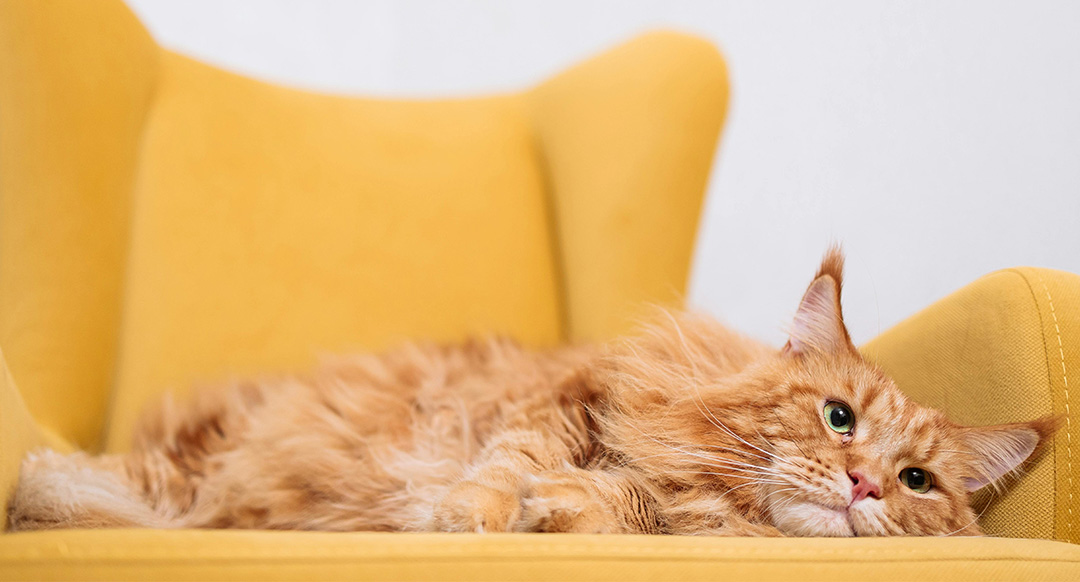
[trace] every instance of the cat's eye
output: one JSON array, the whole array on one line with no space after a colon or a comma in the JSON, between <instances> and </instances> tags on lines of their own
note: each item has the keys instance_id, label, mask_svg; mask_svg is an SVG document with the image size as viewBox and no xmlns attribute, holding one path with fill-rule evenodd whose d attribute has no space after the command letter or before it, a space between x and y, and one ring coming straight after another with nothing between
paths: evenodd
<instances>
[{"instance_id":1,"label":"cat's eye","mask_svg":"<svg viewBox=\"0 0 1080 582\"><path fill-rule=\"evenodd\" d=\"M899 475L900 481L909 488L918 493L926 493L933 487L933 480L931 474L922 469L913 467L909 467L902 470Z\"/></svg>"},{"instance_id":2,"label":"cat's eye","mask_svg":"<svg viewBox=\"0 0 1080 582\"><path fill-rule=\"evenodd\" d=\"M826 404L823 411L824 417L829 427L837 433L846 434L852 432L855 422L854 415L850 409L846 404L839 402L831 401Z\"/></svg>"}]
</instances>

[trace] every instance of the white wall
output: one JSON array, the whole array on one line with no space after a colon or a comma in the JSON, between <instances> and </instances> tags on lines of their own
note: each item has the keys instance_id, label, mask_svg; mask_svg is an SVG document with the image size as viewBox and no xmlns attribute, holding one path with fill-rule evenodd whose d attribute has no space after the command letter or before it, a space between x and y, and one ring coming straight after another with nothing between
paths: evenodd
<instances>
[{"instance_id":1,"label":"white wall","mask_svg":"<svg viewBox=\"0 0 1080 582\"><path fill-rule=\"evenodd\" d=\"M427 96L484 92L525 87L594 52L650 27L673 27L701 34L720 46L729 59L733 83L732 108L713 175L690 291L691 301L742 329L777 344L824 247L833 239L844 242L849 256L845 308L854 339L859 343L984 273L1018 264L1080 270L1080 2L881 2L730 2L437 1L128 0L162 44L231 69L308 88L370 94Z\"/></svg>"}]
</instances>

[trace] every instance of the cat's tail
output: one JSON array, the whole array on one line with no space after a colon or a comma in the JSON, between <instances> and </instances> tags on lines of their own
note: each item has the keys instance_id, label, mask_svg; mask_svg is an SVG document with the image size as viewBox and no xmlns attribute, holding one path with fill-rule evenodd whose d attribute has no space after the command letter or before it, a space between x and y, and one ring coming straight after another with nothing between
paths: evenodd
<instances>
[{"instance_id":1,"label":"cat's tail","mask_svg":"<svg viewBox=\"0 0 1080 582\"><path fill-rule=\"evenodd\" d=\"M211 477L219 463L212 458L237 446L245 432L250 411L263 404L264 396L258 385L240 385L232 390L200 392L189 404L178 406L168 397L145 415L134 435L131 452L123 455L90 456L84 453L62 455L50 450L41 450L27 455L22 464L16 490L8 510L9 530L122 527L176 528L205 525L196 515L199 486Z\"/></svg>"},{"instance_id":2,"label":"cat's tail","mask_svg":"<svg viewBox=\"0 0 1080 582\"><path fill-rule=\"evenodd\" d=\"M16 489L8 510L8 528L12 531L71 528L141 527L162 528L181 527L180 520L153 508L127 475L122 457L114 456L92 457L83 453L64 455L46 449L29 454L23 461Z\"/></svg>"}]
</instances>

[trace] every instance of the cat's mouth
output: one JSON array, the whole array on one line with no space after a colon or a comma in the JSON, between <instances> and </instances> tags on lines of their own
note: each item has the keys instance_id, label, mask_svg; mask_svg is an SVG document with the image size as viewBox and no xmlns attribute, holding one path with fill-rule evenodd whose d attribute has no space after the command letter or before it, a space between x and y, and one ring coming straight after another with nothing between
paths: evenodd
<instances>
[{"instance_id":1,"label":"cat's mouth","mask_svg":"<svg viewBox=\"0 0 1080 582\"><path fill-rule=\"evenodd\" d=\"M842 518L850 533L846 535L857 537L858 534L855 530L851 514L851 510L850 506L834 506L829 504L819 503L815 504L826 510Z\"/></svg>"},{"instance_id":2,"label":"cat's mouth","mask_svg":"<svg viewBox=\"0 0 1080 582\"><path fill-rule=\"evenodd\" d=\"M790 504L775 513L773 517L774 525L782 531L790 535L817 537L854 537L858 536L848 507L841 507L810 500L801 500L798 502Z\"/></svg>"}]
</instances>

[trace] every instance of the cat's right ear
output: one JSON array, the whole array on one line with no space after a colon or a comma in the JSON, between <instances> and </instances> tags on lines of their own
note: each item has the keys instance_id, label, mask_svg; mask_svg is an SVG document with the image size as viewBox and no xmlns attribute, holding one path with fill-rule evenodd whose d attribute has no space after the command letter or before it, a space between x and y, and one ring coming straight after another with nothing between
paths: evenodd
<instances>
[{"instance_id":1,"label":"cat's right ear","mask_svg":"<svg viewBox=\"0 0 1080 582\"><path fill-rule=\"evenodd\" d=\"M825 354L839 353L845 351L855 351L842 317L841 300L842 273L844 260L842 252L838 246L833 246L827 252L815 278L806 291L797 310L788 341L782 350L785 355L801 355L814 352Z\"/></svg>"},{"instance_id":2,"label":"cat's right ear","mask_svg":"<svg viewBox=\"0 0 1080 582\"><path fill-rule=\"evenodd\" d=\"M1062 423L1062 417L1048 416L1030 422L984 427L974 427L962 429L961 438L964 447L969 453L964 482L968 491L974 491L997 481L1017 468L1037 450L1047 443Z\"/></svg>"}]
</instances>

